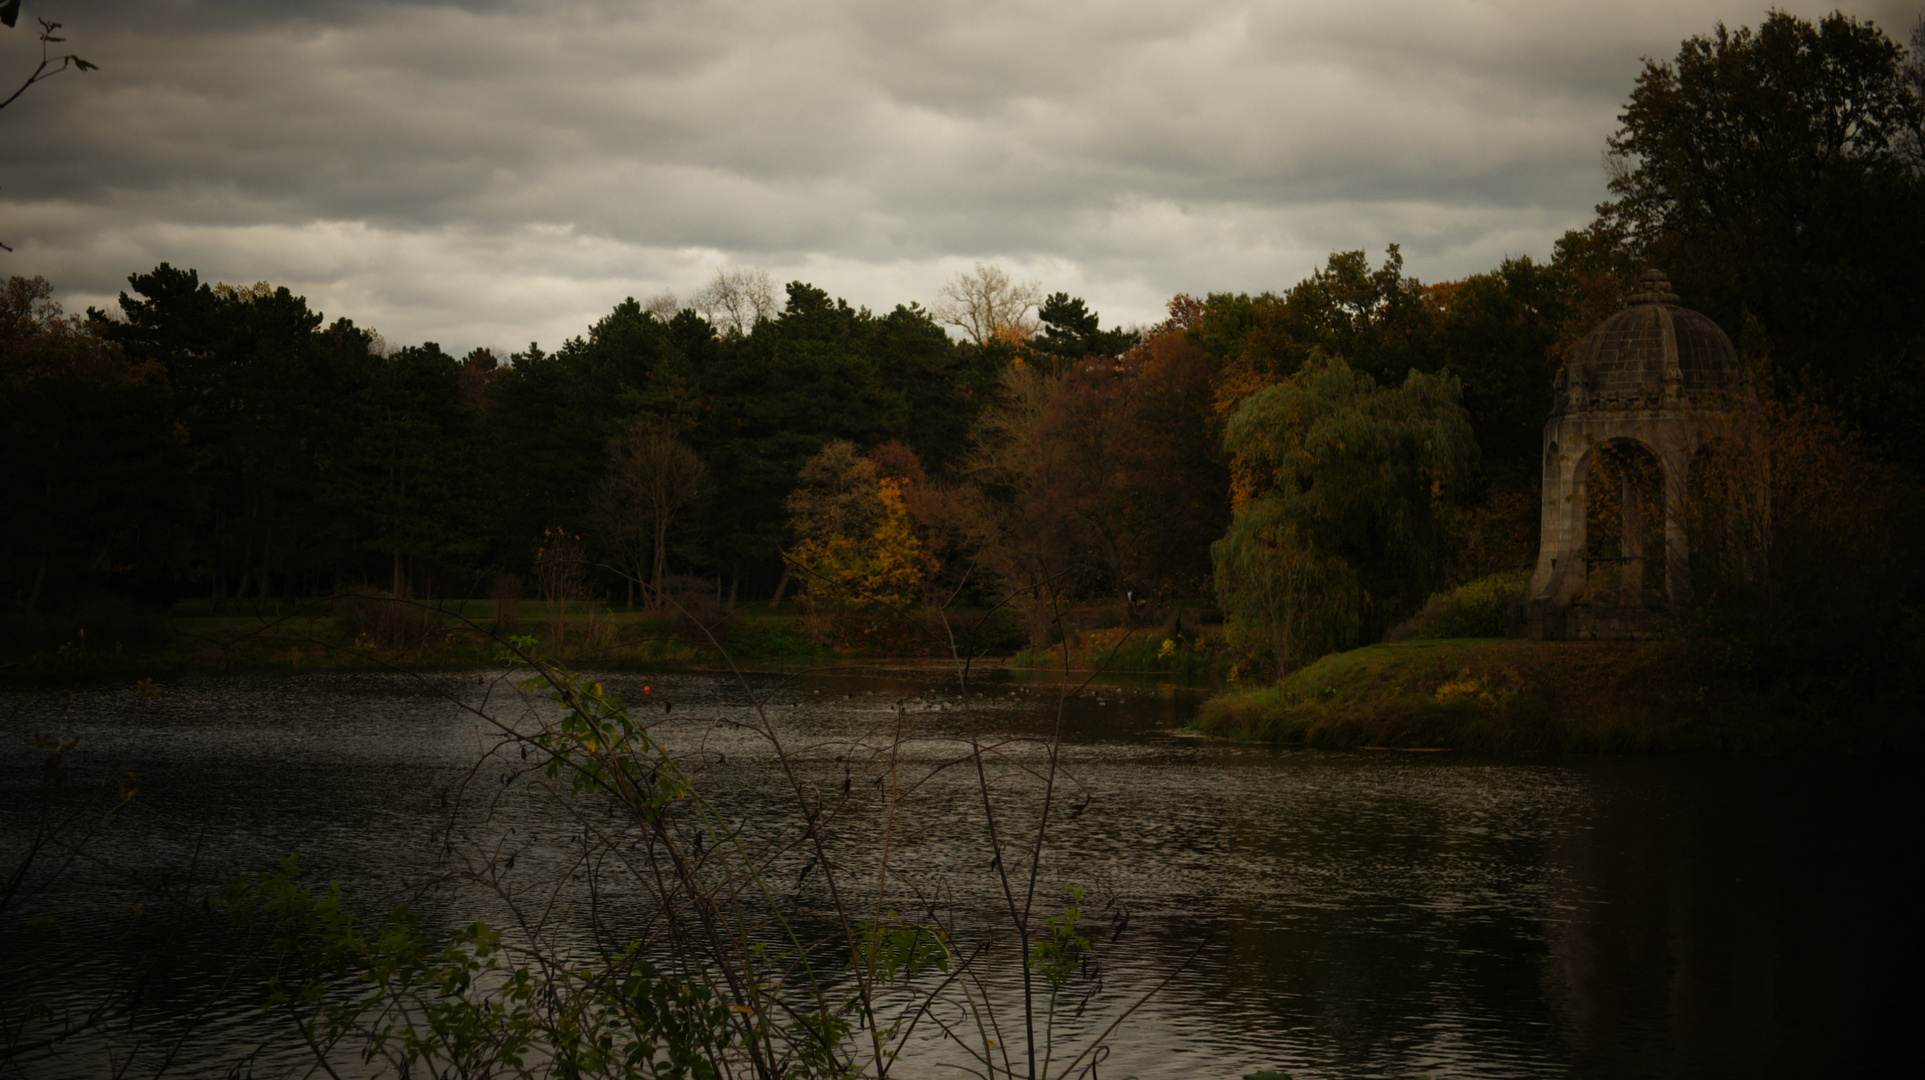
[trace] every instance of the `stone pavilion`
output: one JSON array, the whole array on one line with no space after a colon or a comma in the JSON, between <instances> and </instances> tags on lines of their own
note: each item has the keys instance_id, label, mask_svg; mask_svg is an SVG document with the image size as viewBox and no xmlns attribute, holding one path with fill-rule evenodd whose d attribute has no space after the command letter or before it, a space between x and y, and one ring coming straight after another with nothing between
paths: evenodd
<instances>
[{"instance_id":1,"label":"stone pavilion","mask_svg":"<svg viewBox=\"0 0 1925 1080\"><path fill-rule=\"evenodd\" d=\"M1743 503L1743 514L1722 514L1720 532L1730 534L1733 520L1749 521L1743 536L1719 535L1718 541L1758 547L1759 522L1768 492L1757 385L1724 331L1703 314L1682 308L1661 271L1646 270L1622 310L1593 329L1558 374L1553 411L1544 430L1540 553L1526 592L1524 612L1530 637L1538 639L1640 638L1656 626L1666 610L1692 598L1691 542L1692 499ZM1588 535L1596 501L1608 499L1616 537ZM1603 471L1602 454L1620 478L1602 493L1586 490ZM1703 481L1715 472L1720 478L1707 495ZM1699 489L1693 486L1693 468L1701 470Z\"/></svg>"}]
</instances>

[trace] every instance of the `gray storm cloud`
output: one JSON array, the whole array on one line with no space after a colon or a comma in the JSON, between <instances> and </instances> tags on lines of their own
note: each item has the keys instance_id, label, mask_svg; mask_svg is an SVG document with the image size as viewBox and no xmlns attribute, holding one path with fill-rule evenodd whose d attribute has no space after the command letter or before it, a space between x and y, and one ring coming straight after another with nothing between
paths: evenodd
<instances>
[{"instance_id":1,"label":"gray storm cloud","mask_svg":"<svg viewBox=\"0 0 1925 1080\"><path fill-rule=\"evenodd\" d=\"M982 259L1085 296L1112 321L1153 321L1171 293L1286 288L1334 250L1402 243L1412 272L1431 280L1483 270L1507 254L1542 254L1605 195L1599 153L1644 56L1671 56L1685 35L1762 20L1766 8L1723 2L1016 3L774 2L367 4L28 0L22 13L66 22L71 46L102 68L39 85L0 115L0 237L16 246L3 272L46 275L74 306L107 303L129 274L165 260L226 281L272 280L398 340L511 346L572 336L623 296L692 290L721 266L758 266L875 307L932 299L946 278ZM0 31L0 74L24 73L35 46L27 30ZM1903 38L1918 6L1845 6Z\"/></svg>"}]
</instances>

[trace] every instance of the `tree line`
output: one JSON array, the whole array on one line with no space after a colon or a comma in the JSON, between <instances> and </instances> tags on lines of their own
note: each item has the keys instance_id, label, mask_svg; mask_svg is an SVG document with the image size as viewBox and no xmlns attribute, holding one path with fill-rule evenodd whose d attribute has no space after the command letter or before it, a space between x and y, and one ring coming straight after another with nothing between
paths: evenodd
<instances>
[{"instance_id":1,"label":"tree line","mask_svg":"<svg viewBox=\"0 0 1925 1080\"><path fill-rule=\"evenodd\" d=\"M16 609L48 612L103 588L160 601L199 595L223 610L367 585L407 597L486 595L506 575L536 586L543 547L578 544L584 561L608 567L595 589L627 601L626 576L651 585L674 575L720 578L726 592L768 598L784 577L784 554L811 537L804 473L856 448L905 480L929 549L1061 578L1065 595L1208 594L1209 548L1229 520L1230 472L1221 430L1245 383L1294 371L1311 352L1348 357L1360 371L1445 370L1468 385L1480 444L1503 450L1530 444L1553 364L1538 338L1506 324L1526 308L1518 289L1556 290L1569 273L1525 261L1455 287L1498 304L1438 303L1439 290L1404 278L1395 249L1380 269L1347 252L1284 296L1177 298L1168 322L1144 331L1105 330L1082 301L1056 293L973 339L952 339L932 312L910 303L878 316L797 281L777 311L729 329L687 307L665 317L630 298L558 349L454 357L432 342L393 348L347 318L329 321L284 287L215 285L167 264L131 277L116 312L62 313L44 280L13 277L0 301L8 427L7 585ZM1409 319L1452 340L1412 344Z\"/></svg>"},{"instance_id":2,"label":"tree line","mask_svg":"<svg viewBox=\"0 0 1925 1080\"><path fill-rule=\"evenodd\" d=\"M1648 61L1608 142L1611 199L1541 260L1521 255L1461 280L1425 284L1405 273L1401 253L1340 252L1287 291L1173 297L1160 325L1108 330L1084 302L982 266L950 283L939 304L871 312L798 281L778 300L764 275L724 274L690 302L626 300L558 349L451 356L433 342L394 348L344 317L330 321L284 287L215 285L167 264L131 276L115 310L65 315L41 279L12 277L0 299L0 407L7 417L0 578L20 626L110 593L161 604L200 595L217 611L266 606L355 586L419 599L580 590L634 605L692 579L730 599L771 599L798 588L824 603L984 602L998 595L1149 601L1212 596L1280 666L1381 634L1442 585L1528 565L1536 550L1539 444L1556 369L1648 264L1666 270L1685 301L1724 325L1775 400L1821 411L1867 464L1911 479L1925 462L1925 23L1906 50L1873 24L1836 14L1813 22L1774 12L1760 26L1690 38L1673 61ZM1908 478L1888 489L1893 521L1917 501Z\"/></svg>"}]
</instances>

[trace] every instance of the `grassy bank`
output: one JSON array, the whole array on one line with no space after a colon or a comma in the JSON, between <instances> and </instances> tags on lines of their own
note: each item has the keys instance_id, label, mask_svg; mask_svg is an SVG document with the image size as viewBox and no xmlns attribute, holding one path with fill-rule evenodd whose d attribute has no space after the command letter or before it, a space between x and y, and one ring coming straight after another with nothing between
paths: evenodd
<instances>
[{"instance_id":1,"label":"grassy bank","mask_svg":"<svg viewBox=\"0 0 1925 1080\"><path fill-rule=\"evenodd\" d=\"M201 671L358 670L467 667L498 662L504 652L498 636L512 638L541 655L571 665L621 666L631 664L720 661L723 655L698 628L676 619L586 605L559 606L524 602L504 620L490 602L472 601L439 608L321 604L259 614L211 615L189 611L152 619L137 628L106 625L73 628L53 647L18 649L0 659L0 676L32 678L122 674L140 676ZM714 635L734 660L763 663L802 663L840 655L814 641L797 611L773 613L760 606L740 609L713 626Z\"/></svg>"},{"instance_id":2,"label":"grassy bank","mask_svg":"<svg viewBox=\"0 0 1925 1080\"><path fill-rule=\"evenodd\" d=\"M1089 630L1076 634L1068 647L1070 669L1121 674L1128 673L1168 674L1194 678L1221 679L1229 662L1221 626L1210 626L1172 633L1155 627L1136 629L1114 628ZM1062 669L1065 651L1059 646L1024 649L1010 658L1009 667L1020 669Z\"/></svg>"},{"instance_id":3,"label":"grassy bank","mask_svg":"<svg viewBox=\"0 0 1925 1080\"><path fill-rule=\"evenodd\" d=\"M1229 739L1334 748L1446 748L1504 752L1774 751L1821 745L1829 749L1872 749L1916 741L1914 724L1878 723L1850 710L1793 712L1734 683L1705 682L1684 659L1683 651L1666 643L1538 642L1496 639L1447 639L1376 645L1325 657L1273 686L1224 694L1204 704L1196 727L1205 734Z\"/></svg>"}]
</instances>

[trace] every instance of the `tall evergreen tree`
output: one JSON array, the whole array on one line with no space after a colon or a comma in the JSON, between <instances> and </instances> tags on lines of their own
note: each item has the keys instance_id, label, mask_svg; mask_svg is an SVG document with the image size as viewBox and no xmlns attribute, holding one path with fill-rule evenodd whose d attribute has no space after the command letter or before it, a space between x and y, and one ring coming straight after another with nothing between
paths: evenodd
<instances>
[{"instance_id":1,"label":"tall evergreen tree","mask_svg":"<svg viewBox=\"0 0 1925 1080\"><path fill-rule=\"evenodd\" d=\"M127 363L120 352L50 300L52 288L44 279L13 277L0 286L0 418L0 506L0 581L5 583L7 607L31 619L66 608L110 583L166 596L165 581L176 571L182 533L176 526L186 455L174 434L165 381L157 367Z\"/></svg>"},{"instance_id":2,"label":"tall evergreen tree","mask_svg":"<svg viewBox=\"0 0 1925 1080\"><path fill-rule=\"evenodd\" d=\"M1768 339L1774 365L1785 384L1815 387L1846 401L1889 445L1925 462L1925 432L1918 419L1925 395L1925 167L1916 136L1925 129L1925 105L1908 74L1904 50L1875 25L1837 12L1815 22L1774 11L1756 28L1725 29L1685 40L1675 60L1646 62L1609 144L1618 171L1610 183L1615 199L1599 208L1603 225L1626 234L1640 258L1667 271L1687 305L1706 312L1733 334L1755 319Z\"/></svg>"},{"instance_id":3,"label":"tall evergreen tree","mask_svg":"<svg viewBox=\"0 0 1925 1080\"><path fill-rule=\"evenodd\" d=\"M324 448L331 442L324 429L338 423L358 378L356 349L367 344L347 323L337 324L331 336L318 334L323 317L283 287L209 287L191 270L178 270L165 263L128 281L143 300L120 294L120 319L90 309L89 325L136 364L153 364L166 374L176 420L194 457L192 495L199 564L209 579L212 602L268 599L277 573L286 581L290 567L288 552L298 550Z\"/></svg>"},{"instance_id":4,"label":"tall evergreen tree","mask_svg":"<svg viewBox=\"0 0 1925 1080\"><path fill-rule=\"evenodd\" d=\"M389 589L396 597L411 598L431 592L433 571L471 569L486 545L475 509L474 474L468 469L471 431L459 397L460 369L457 361L432 342L395 351L375 364L359 401L360 424L351 449L352 469L340 490L368 522L361 545L385 557Z\"/></svg>"}]
</instances>

